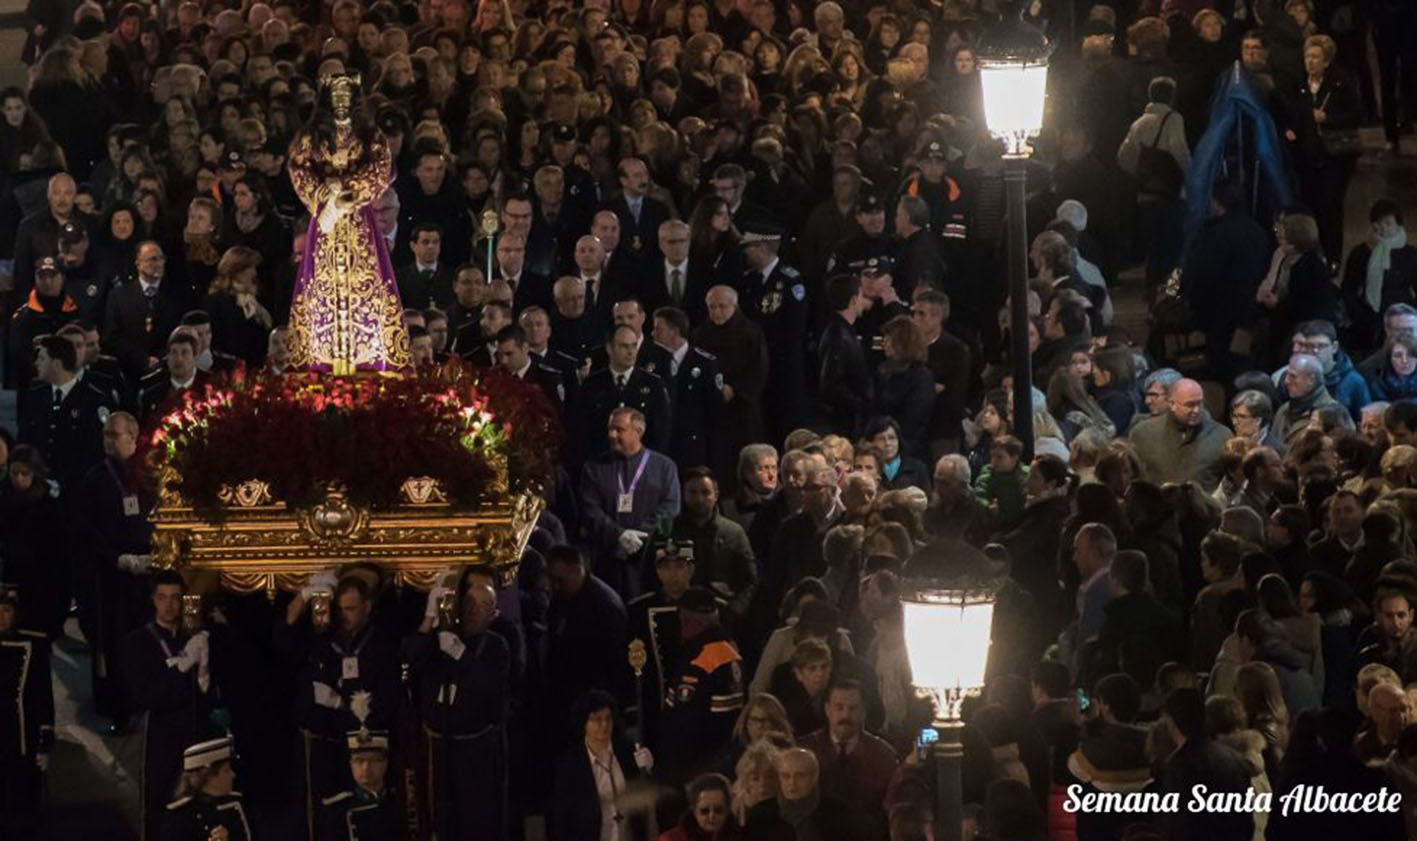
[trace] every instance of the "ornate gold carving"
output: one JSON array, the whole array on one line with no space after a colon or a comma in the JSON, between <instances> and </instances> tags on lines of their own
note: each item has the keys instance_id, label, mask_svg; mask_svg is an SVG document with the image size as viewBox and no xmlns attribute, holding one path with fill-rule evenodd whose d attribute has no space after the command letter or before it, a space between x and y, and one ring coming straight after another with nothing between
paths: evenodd
<instances>
[{"instance_id":1,"label":"ornate gold carving","mask_svg":"<svg viewBox=\"0 0 1417 841\"><path fill-rule=\"evenodd\" d=\"M302 531L309 540L318 544L347 544L357 538L367 527L369 519L369 510L352 506L341 489L330 489L324 500L311 508L298 510L297 514Z\"/></svg>"},{"instance_id":2,"label":"ornate gold carving","mask_svg":"<svg viewBox=\"0 0 1417 841\"><path fill-rule=\"evenodd\" d=\"M432 502L446 502L447 498L436 479L425 477L410 477L401 488L401 493L405 501L418 506Z\"/></svg>"},{"instance_id":3,"label":"ornate gold carving","mask_svg":"<svg viewBox=\"0 0 1417 841\"><path fill-rule=\"evenodd\" d=\"M455 509L445 501L407 502L391 508L371 511L352 505L338 489L331 489L323 500L307 509L297 510L273 501L265 505L239 506L234 491L219 523L207 519L183 501L176 505L160 504L153 515L155 561L159 567L179 569L190 577L216 573L225 589L245 594L299 591L313 573L358 561L373 561L388 571L396 585L428 590L446 567L477 563L494 568L505 585L515 577L521 553L545 501L532 494L489 496L474 510Z\"/></svg>"},{"instance_id":4,"label":"ornate gold carving","mask_svg":"<svg viewBox=\"0 0 1417 841\"><path fill-rule=\"evenodd\" d=\"M250 480L233 487L224 487L218 495L219 500L227 505L243 508L248 508L272 504L272 496L269 484L263 481L255 480Z\"/></svg>"}]
</instances>

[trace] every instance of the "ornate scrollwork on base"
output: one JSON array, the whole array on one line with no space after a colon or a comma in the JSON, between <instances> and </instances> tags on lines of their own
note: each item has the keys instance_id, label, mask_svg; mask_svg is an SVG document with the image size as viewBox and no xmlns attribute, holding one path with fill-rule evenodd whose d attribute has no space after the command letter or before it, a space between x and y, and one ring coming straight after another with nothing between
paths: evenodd
<instances>
[{"instance_id":1,"label":"ornate scrollwork on base","mask_svg":"<svg viewBox=\"0 0 1417 841\"><path fill-rule=\"evenodd\" d=\"M411 494L405 484L405 502L386 509L369 510L352 505L339 488L329 488L324 499L308 508L295 509L281 504L252 482L233 488L219 520L210 519L184 502L172 506L161 502L153 516L156 565L180 570L190 576L215 576L226 590L247 594L298 591L313 573L357 561L372 561L386 569L395 585L427 590L446 567L476 563L494 568L505 584L514 579L523 549L546 502L536 494L488 496L474 509L455 508L442 498L441 489L424 487Z\"/></svg>"}]
</instances>

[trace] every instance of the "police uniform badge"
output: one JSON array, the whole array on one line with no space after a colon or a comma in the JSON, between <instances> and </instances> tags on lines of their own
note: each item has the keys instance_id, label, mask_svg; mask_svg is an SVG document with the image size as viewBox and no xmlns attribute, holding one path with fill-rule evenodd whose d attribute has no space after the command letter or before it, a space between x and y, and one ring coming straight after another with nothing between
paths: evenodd
<instances>
[{"instance_id":1,"label":"police uniform badge","mask_svg":"<svg viewBox=\"0 0 1417 841\"><path fill-rule=\"evenodd\" d=\"M696 366L691 369L689 373L691 378L698 378L701 373L701 369Z\"/></svg>"},{"instance_id":2,"label":"police uniform badge","mask_svg":"<svg viewBox=\"0 0 1417 841\"><path fill-rule=\"evenodd\" d=\"M655 374L655 363L651 361L652 362L647 362L642 366L644 370L648 373Z\"/></svg>"},{"instance_id":3,"label":"police uniform badge","mask_svg":"<svg viewBox=\"0 0 1417 841\"><path fill-rule=\"evenodd\" d=\"M772 315L780 308L782 301L781 285L779 284L774 290L764 295L761 302L761 310L764 315Z\"/></svg>"},{"instance_id":4,"label":"police uniform badge","mask_svg":"<svg viewBox=\"0 0 1417 841\"><path fill-rule=\"evenodd\" d=\"M106 424L110 416L110 412L108 408L104 406L100 406L97 410L97 415L98 419L101 424Z\"/></svg>"},{"instance_id":5,"label":"police uniform badge","mask_svg":"<svg viewBox=\"0 0 1417 841\"><path fill-rule=\"evenodd\" d=\"M650 392L650 386L642 386L640 389L640 393L647 396Z\"/></svg>"},{"instance_id":6,"label":"police uniform badge","mask_svg":"<svg viewBox=\"0 0 1417 841\"><path fill-rule=\"evenodd\" d=\"M724 379L722 373L717 373L715 376L715 387L721 391L725 386Z\"/></svg>"},{"instance_id":7,"label":"police uniform badge","mask_svg":"<svg viewBox=\"0 0 1417 841\"><path fill-rule=\"evenodd\" d=\"M634 234L631 239L630 246L633 251L641 251L644 247L644 243L642 237L638 234Z\"/></svg>"},{"instance_id":8,"label":"police uniform badge","mask_svg":"<svg viewBox=\"0 0 1417 841\"><path fill-rule=\"evenodd\" d=\"M791 288L792 295L797 301L801 302L805 300L805 285L798 283L800 284L794 284Z\"/></svg>"},{"instance_id":9,"label":"police uniform badge","mask_svg":"<svg viewBox=\"0 0 1417 841\"><path fill-rule=\"evenodd\" d=\"M98 284L89 284L86 288L85 293L88 297L93 298L97 296L99 289Z\"/></svg>"}]
</instances>

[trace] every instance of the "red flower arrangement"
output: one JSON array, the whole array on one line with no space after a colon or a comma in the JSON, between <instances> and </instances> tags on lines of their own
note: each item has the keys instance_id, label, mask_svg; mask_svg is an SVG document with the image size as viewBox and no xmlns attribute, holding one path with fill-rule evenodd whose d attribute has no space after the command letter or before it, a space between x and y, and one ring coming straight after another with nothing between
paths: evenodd
<instances>
[{"instance_id":1,"label":"red flower arrangement","mask_svg":"<svg viewBox=\"0 0 1417 841\"><path fill-rule=\"evenodd\" d=\"M398 503L401 485L410 477L427 476L437 479L452 504L475 505L496 475L496 460L506 460L511 492L535 491L550 480L562 432L550 403L538 387L498 369L475 369L455 363L407 376L302 374L239 376L227 383L185 393L146 438L144 458L152 481L168 467L178 476L176 490L197 509L218 512L222 490L253 478L268 483L275 498L299 507L319 500L328 484L342 484L352 504L379 508Z\"/></svg>"}]
</instances>

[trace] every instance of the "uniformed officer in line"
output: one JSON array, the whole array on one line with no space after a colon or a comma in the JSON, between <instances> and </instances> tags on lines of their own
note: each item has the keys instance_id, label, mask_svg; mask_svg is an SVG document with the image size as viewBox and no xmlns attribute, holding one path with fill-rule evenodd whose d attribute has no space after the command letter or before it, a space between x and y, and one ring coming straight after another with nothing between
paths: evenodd
<instances>
[{"instance_id":1,"label":"uniformed officer in line","mask_svg":"<svg viewBox=\"0 0 1417 841\"><path fill-rule=\"evenodd\" d=\"M234 790L235 776L233 742L228 736L191 745L182 753L182 779L177 798L166 805L160 841L249 841L253 838L240 793Z\"/></svg>"},{"instance_id":2,"label":"uniformed officer in line","mask_svg":"<svg viewBox=\"0 0 1417 841\"><path fill-rule=\"evenodd\" d=\"M81 321L66 323L54 334L68 339L75 347L80 378L92 383L102 389L114 404L122 409L136 411L135 395L131 394L124 376L114 357L101 355L98 332L92 325Z\"/></svg>"},{"instance_id":3,"label":"uniformed officer in line","mask_svg":"<svg viewBox=\"0 0 1417 841\"><path fill-rule=\"evenodd\" d=\"M375 731L363 727L349 733L347 739L350 771L354 784L352 788L323 799L323 815L321 823L321 841L394 841L405 837L404 824L397 797L386 781L389 764L389 734L385 731Z\"/></svg>"},{"instance_id":4,"label":"uniformed officer in line","mask_svg":"<svg viewBox=\"0 0 1417 841\"><path fill-rule=\"evenodd\" d=\"M82 224L70 222L60 227L57 243L58 247L57 260L58 266L63 275L63 286L65 294L77 305L79 317L86 320L96 320L104 315L107 293L111 287L110 278L99 277L97 261L93 257L87 228Z\"/></svg>"},{"instance_id":5,"label":"uniformed officer in line","mask_svg":"<svg viewBox=\"0 0 1417 841\"><path fill-rule=\"evenodd\" d=\"M679 602L688 590L695 570L693 542L670 540L656 543L654 570L659 586L630 601L627 606L631 639L644 642L647 656L632 709L638 709L642 730L642 742L657 745L660 719L667 687L665 682L670 672L679 663L682 645L679 614Z\"/></svg>"},{"instance_id":6,"label":"uniformed officer in line","mask_svg":"<svg viewBox=\"0 0 1417 841\"><path fill-rule=\"evenodd\" d=\"M207 694L211 690L208 635L204 630L193 634L183 623L184 581L178 573L167 569L154 575L152 595L153 619L126 636L123 652L124 675L133 709L143 712L143 763L140 785L143 813L142 838L147 841L158 838L164 809L184 770L183 748L212 735L208 716L211 705Z\"/></svg>"},{"instance_id":7,"label":"uniformed officer in line","mask_svg":"<svg viewBox=\"0 0 1417 841\"><path fill-rule=\"evenodd\" d=\"M689 344L690 321L686 313L679 308L666 306L655 310L652 336L655 344L669 353L670 361L664 374L671 403L672 429L668 454L680 465L685 467L707 465L709 457L709 436L714 415L722 405L724 380L715 355Z\"/></svg>"},{"instance_id":8,"label":"uniformed officer in line","mask_svg":"<svg viewBox=\"0 0 1417 841\"><path fill-rule=\"evenodd\" d=\"M524 309L518 317L518 324L524 328L527 341L528 350L534 361L547 365L558 371L566 388L566 403L572 402L579 383L580 362L576 357L550 347L550 340L552 334L550 316L546 309L535 304Z\"/></svg>"},{"instance_id":9,"label":"uniformed officer in line","mask_svg":"<svg viewBox=\"0 0 1417 841\"><path fill-rule=\"evenodd\" d=\"M19 441L38 448L63 491L75 487L88 469L103 457L101 430L110 413L117 408L100 387L78 378L77 354L71 341L57 336L47 336L40 339L35 359L36 382L25 395L20 407Z\"/></svg>"},{"instance_id":10,"label":"uniformed officer in line","mask_svg":"<svg viewBox=\"0 0 1417 841\"><path fill-rule=\"evenodd\" d=\"M641 301L635 297L623 297L612 305L611 313L614 326L628 326L636 332L638 349L635 360L635 368L659 377L667 382L669 378L670 353L653 341L646 341L645 329L647 314ZM608 364L608 349L602 346L589 349L588 354L591 372L604 367Z\"/></svg>"},{"instance_id":11,"label":"uniformed officer in line","mask_svg":"<svg viewBox=\"0 0 1417 841\"><path fill-rule=\"evenodd\" d=\"M701 771L703 767L731 738L734 724L745 702L741 654L719 621L719 605L711 590L693 586L678 601L681 639L681 660L669 671L660 726L661 737L655 750L661 782L678 787Z\"/></svg>"},{"instance_id":12,"label":"uniformed officer in line","mask_svg":"<svg viewBox=\"0 0 1417 841\"><path fill-rule=\"evenodd\" d=\"M300 671L296 687L295 719L299 730L299 755L298 784L302 790L306 837L314 841L320 801L350 786L345 744L346 734L358 725L351 711L354 694L368 691L372 697L372 727L387 729L401 690L397 640L373 616L376 587L365 577L352 571L340 579L332 571L315 575L287 606L285 621L277 625L277 645ZM309 621L302 621L307 605L311 606Z\"/></svg>"},{"instance_id":13,"label":"uniformed officer in line","mask_svg":"<svg viewBox=\"0 0 1417 841\"><path fill-rule=\"evenodd\" d=\"M767 417L773 421L768 436L773 440L781 440L791 430L803 425L806 402L806 351L808 304L804 280L796 269L781 262L779 255L782 234L781 230L758 224L744 232L741 243L747 268L738 286L739 305L743 313L761 326L767 339L769 354Z\"/></svg>"},{"instance_id":14,"label":"uniformed officer in line","mask_svg":"<svg viewBox=\"0 0 1417 841\"><path fill-rule=\"evenodd\" d=\"M856 209L856 220L861 230L840 244L827 259L825 276L829 278L833 274L844 270L849 264L858 260L889 255L892 249L892 243L886 231L886 217L884 205L879 195L873 190L867 190L864 185Z\"/></svg>"},{"instance_id":15,"label":"uniformed officer in line","mask_svg":"<svg viewBox=\"0 0 1417 841\"><path fill-rule=\"evenodd\" d=\"M567 395L567 389L561 373L555 368L532 358L527 343L525 330L519 324L509 324L498 331L495 337L495 363L518 379L534 383L541 389L558 412L562 411Z\"/></svg>"},{"instance_id":16,"label":"uniformed officer in line","mask_svg":"<svg viewBox=\"0 0 1417 841\"><path fill-rule=\"evenodd\" d=\"M496 592L482 571L472 566L461 573L453 591L441 584L430 592L422 626L403 642L403 656L415 686L430 772L425 784L434 809L431 818L438 838L504 840L508 831L506 734L504 729L512 662L506 640L489 628L498 615Z\"/></svg>"},{"instance_id":17,"label":"uniformed officer in line","mask_svg":"<svg viewBox=\"0 0 1417 841\"><path fill-rule=\"evenodd\" d=\"M41 807L42 777L54 739L54 710L48 640L42 632L20 629L18 588L8 584L0 588L0 837L10 841L33 841L38 838Z\"/></svg>"},{"instance_id":18,"label":"uniformed officer in line","mask_svg":"<svg viewBox=\"0 0 1417 841\"><path fill-rule=\"evenodd\" d=\"M883 336L882 327L893 318L911 313L910 303L899 295L895 287L892 259L888 256L879 256L855 261L849 265L849 270L861 279L861 294L870 302L853 326L867 358L869 369L873 373L884 359Z\"/></svg>"},{"instance_id":19,"label":"uniformed officer in line","mask_svg":"<svg viewBox=\"0 0 1417 841\"><path fill-rule=\"evenodd\" d=\"M6 386L18 389L22 396L34 380L35 370L33 364L36 340L41 336L54 334L61 326L78 319L79 312L74 300L64 292L63 277L53 257L45 257L37 263L33 287L27 299L11 316L6 371Z\"/></svg>"},{"instance_id":20,"label":"uniformed officer in line","mask_svg":"<svg viewBox=\"0 0 1417 841\"><path fill-rule=\"evenodd\" d=\"M603 452L607 446L606 431L611 413L618 408L634 408L645 417L647 426L645 444L651 449L665 453L671 434L672 416L668 392L661 378L635 367L640 337L632 327L620 325L612 329L606 343L608 365L589 375L581 386L569 418L580 440L576 451L581 461Z\"/></svg>"}]
</instances>

